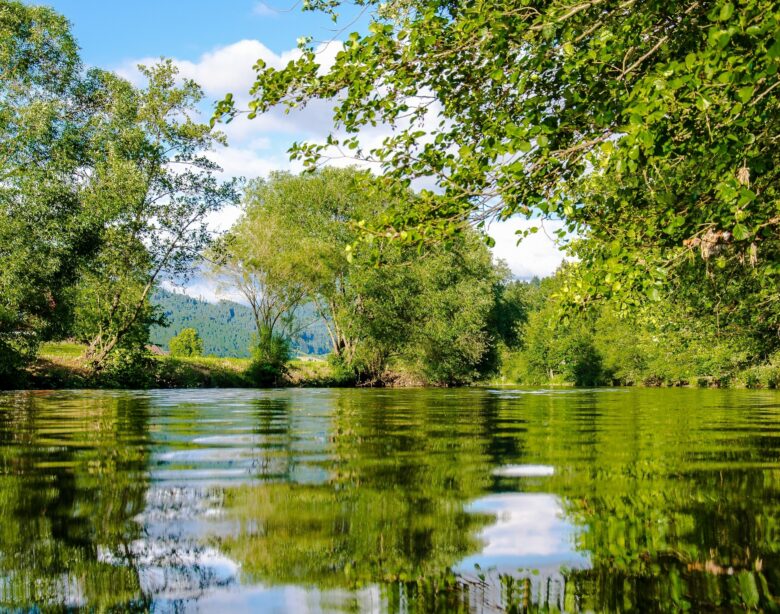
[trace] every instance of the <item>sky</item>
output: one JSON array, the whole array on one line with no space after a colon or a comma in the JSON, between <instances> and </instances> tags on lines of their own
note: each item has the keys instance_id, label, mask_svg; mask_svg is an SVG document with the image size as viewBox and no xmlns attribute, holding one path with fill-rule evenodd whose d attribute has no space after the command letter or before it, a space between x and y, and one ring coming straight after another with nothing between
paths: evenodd
<instances>
[{"instance_id":1,"label":"sky","mask_svg":"<svg viewBox=\"0 0 780 614\"><path fill-rule=\"evenodd\" d=\"M122 2L111 0L45 0L37 3L47 4L70 19L85 64L112 70L140 84L137 64L150 64L162 57L172 58L183 75L192 78L202 86L207 96L203 118L210 116L211 105L231 91L239 103L248 100L248 91L254 81L252 67L260 57L269 65L280 67L295 55L298 37L311 36L320 46L320 57L326 66L340 49L340 43L350 32L365 29L369 18L359 6L343 9L337 24L321 13L300 11L301 0L222 0L135 0ZM251 121L241 117L224 127L230 146L211 155L223 167L225 176L260 177L274 170L300 171L300 166L290 162L286 152L294 141L323 141L331 125L330 104L318 101L297 114L287 115L278 109ZM515 231L539 222L512 218L507 222L491 224L489 232L495 240L494 255L507 262L514 276L523 279L552 274L563 258L550 236L558 226L555 222L545 222L544 231L530 236L518 246ZM211 299L216 298L214 285L202 278L195 278L187 293ZM231 209L210 220L215 229L227 229L238 216L238 209ZM378 129L360 136L376 143L387 134Z\"/></svg>"}]
</instances>

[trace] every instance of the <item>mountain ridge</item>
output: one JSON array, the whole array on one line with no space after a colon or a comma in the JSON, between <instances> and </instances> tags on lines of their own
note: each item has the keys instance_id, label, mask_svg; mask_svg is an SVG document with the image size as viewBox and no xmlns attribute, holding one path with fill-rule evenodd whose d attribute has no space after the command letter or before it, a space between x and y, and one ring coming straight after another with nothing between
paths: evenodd
<instances>
[{"instance_id":1,"label":"mountain ridge","mask_svg":"<svg viewBox=\"0 0 780 614\"><path fill-rule=\"evenodd\" d=\"M215 303L201 298L195 298L183 293L158 288L152 296L151 302L160 308L169 324L165 327L153 326L150 332L150 342L168 351L170 339L183 329L190 327L197 330L204 343L204 354L225 357L249 357L253 336L256 332L254 318L251 308L238 302L223 299ZM314 317L313 309L309 304L299 310L299 318L306 323L299 337L291 340L292 350L300 354L313 355L322 355L330 352L330 342L326 327L322 321Z\"/></svg>"}]
</instances>

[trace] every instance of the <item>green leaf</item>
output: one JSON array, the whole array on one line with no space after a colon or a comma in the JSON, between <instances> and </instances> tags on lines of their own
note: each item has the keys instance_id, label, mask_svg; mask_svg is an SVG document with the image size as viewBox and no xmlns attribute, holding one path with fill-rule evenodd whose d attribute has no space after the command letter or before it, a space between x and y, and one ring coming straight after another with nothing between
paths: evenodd
<instances>
[{"instance_id":1,"label":"green leaf","mask_svg":"<svg viewBox=\"0 0 780 614\"><path fill-rule=\"evenodd\" d=\"M652 287L648 292L648 298L652 301L656 302L660 301L661 297L661 295L658 289L659 288Z\"/></svg>"},{"instance_id":2,"label":"green leaf","mask_svg":"<svg viewBox=\"0 0 780 614\"><path fill-rule=\"evenodd\" d=\"M734 12L734 6L731 2L727 2L721 6L720 12L718 17L719 21L726 21L730 19Z\"/></svg>"},{"instance_id":3,"label":"green leaf","mask_svg":"<svg viewBox=\"0 0 780 614\"><path fill-rule=\"evenodd\" d=\"M753 95L755 88L752 86L746 86L738 89L738 96L743 104L747 103Z\"/></svg>"},{"instance_id":4,"label":"green leaf","mask_svg":"<svg viewBox=\"0 0 780 614\"><path fill-rule=\"evenodd\" d=\"M734 226L732 233L735 239L740 241L748 239L752 235L748 229L745 225L739 223Z\"/></svg>"}]
</instances>

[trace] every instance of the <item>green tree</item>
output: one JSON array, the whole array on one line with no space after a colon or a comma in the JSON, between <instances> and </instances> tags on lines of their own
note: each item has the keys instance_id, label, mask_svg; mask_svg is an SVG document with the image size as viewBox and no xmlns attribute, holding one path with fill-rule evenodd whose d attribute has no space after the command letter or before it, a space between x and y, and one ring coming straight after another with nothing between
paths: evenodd
<instances>
[{"instance_id":1,"label":"green tree","mask_svg":"<svg viewBox=\"0 0 780 614\"><path fill-rule=\"evenodd\" d=\"M158 320L148 302L154 287L164 278L183 279L189 274L202 251L211 244L212 234L207 225L207 216L228 204L237 202L236 179L221 183L216 177L219 167L205 155L214 145L225 144L224 136L195 121L196 105L203 99L202 89L188 78L177 84L177 70L169 60L155 67L139 67L148 84L141 90L112 75L104 76L102 93L111 103L112 115L105 118L104 127L107 137L99 142L103 158L96 166L94 183L86 198L99 202L104 214L101 254L85 266L76 298L77 330L89 343L86 357L93 370L100 371L113 348L123 345L145 343L150 325Z\"/></svg>"},{"instance_id":2,"label":"green tree","mask_svg":"<svg viewBox=\"0 0 780 614\"><path fill-rule=\"evenodd\" d=\"M306 286L295 268L299 261L279 256L287 251L288 238L278 216L255 210L252 214L242 216L226 236L222 237L212 251L212 271L222 285L238 290L250 305L255 321L255 333L260 336L263 329L267 329L271 336L276 334L295 339L306 324L295 316L306 294ZM258 196L255 183L250 190L249 200Z\"/></svg>"},{"instance_id":3,"label":"green tree","mask_svg":"<svg viewBox=\"0 0 780 614\"><path fill-rule=\"evenodd\" d=\"M184 328L175 336L169 342L170 353L174 356L181 357L190 357L201 356L203 353L203 342L198 333L194 328Z\"/></svg>"},{"instance_id":4,"label":"green tree","mask_svg":"<svg viewBox=\"0 0 780 614\"><path fill-rule=\"evenodd\" d=\"M371 184L370 176L353 169L324 169L311 176L298 176L287 173L272 173L268 180L256 180L247 187L245 198L245 215L236 228L242 243L251 249L243 254L246 265L262 272L264 286L271 296L295 296L301 288L326 324L334 352L348 363L352 362L357 340L348 333L345 318L349 308L349 300L347 296L349 260L345 247L355 238L355 230L348 224L367 218L378 203L367 198L363 188Z\"/></svg>"},{"instance_id":5,"label":"green tree","mask_svg":"<svg viewBox=\"0 0 780 614\"><path fill-rule=\"evenodd\" d=\"M385 3L369 0L364 3L374 9L367 32L350 34L332 66L324 68L310 38L303 38L301 54L280 70L259 62L248 113L251 118L278 105L293 109L315 99L333 100L333 132L324 142L295 144L290 152L313 168L337 146L358 158L376 161L385 169L385 193L404 190L413 179L433 180L439 186L377 221L376 229L390 236L417 240L454 232L465 222L516 214L565 218L568 230L586 239L573 246L584 263L580 284L567 289L567 302L581 304L613 295L623 304L661 298L665 289L677 291L699 309L742 325L770 351L778 346L780 319L780 218L777 205L778 151L774 140L779 130L780 6L776 0L732 0L625 2L614 0L579 2L564 0L525 4L504 0L455 3L444 0L416 0ZM361 129L380 123L395 127L394 134L369 150L358 136ZM339 0L312 0L304 8L337 11ZM216 118L235 112L233 97L221 102Z\"/></svg>"},{"instance_id":6,"label":"green tree","mask_svg":"<svg viewBox=\"0 0 780 614\"><path fill-rule=\"evenodd\" d=\"M255 338L255 342L252 347L252 360L247 371L247 376L257 386L279 385L283 376L287 371L287 364L291 357L291 348L289 339L281 334L275 334L267 327L262 327Z\"/></svg>"},{"instance_id":7,"label":"green tree","mask_svg":"<svg viewBox=\"0 0 780 614\"><path fill-rule=\"evenodd\" d=\"M448 245L436 245L424 250L396 243L379 245L378 259L366 249L350 249L362 230L389 202L375 190L378 179L353 169L324 169L310 175L272 174L268 180L251 183L247 190L244 216L231 232L237 263L243 271L251 271L267 292L266 301L294 294L298 302L313 303L329 331L336 364L353 371L362 382L379 381L391 361L412 371L429 381L446 384L467 382L487 370L496 337L489 329L489 319L495 298L494 287L501 282L504 273L493 265L489 251L475 233L466 233L453 239ZM277 317L285 312L285 301L280 299L275 306ZM415 199L411 190L404 197Z\"/></svg>"},{"instance_id":8,"label":"green tree","mask_svg":"<svg viewBox=\"0 0 780 614\"><path fill-rule=\"evenodd\" d=\"M85 135L86 116L90 111L89 90L80 83L81 64L68 22L51 9L24 5L20 2L4 0L0 4L0 129L0 385L9 383L14 372L34 354L40 337L56 330L62 316L63 294L75 278L75 271L82 259L94 252L96 234L91 211L82 204L79 195L90 178L84 170L90 166Z\"/></svg>"},{"instance_id":9,"label":"green tree","mask_svg":"<svg viewBox=\"0 0 780 614\"><path fill-rule=\"evenodd\" d=\"M491 327L491 314L496 303L496 289L503 281L508 272L494 265L490 252L476 233L465 233L446 248L432 248L431 258L415 259L412 275L419 280L420 291L413 297L412 308L405 315L413 314L409 338L401 341L401 356L408 360L431 382L446 384L467 384L497 369L497 344L502 332Z\"/></svg>"}]
</instances>

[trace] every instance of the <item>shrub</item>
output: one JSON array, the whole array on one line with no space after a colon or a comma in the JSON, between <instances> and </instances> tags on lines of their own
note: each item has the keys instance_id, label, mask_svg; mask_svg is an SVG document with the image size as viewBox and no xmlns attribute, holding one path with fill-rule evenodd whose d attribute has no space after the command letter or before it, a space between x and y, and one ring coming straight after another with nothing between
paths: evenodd
<instances>
[{"instance_id":1,"label":"shrub","mask_svg":"<svg viewBox=\"0 0 780 614\"><path fill-rule=\"evenodd\" d=\"M11 334L7 335L0 334L0 389L12 388L22 384L25 376L23 369L34 359L37 348L37 339L33 336L15 335Z\"/></svg>"},{"instance_id":2,"label":"shrub","mask_svg":"<svg viewBox=\"0 0 780 614\"><path fill-rule=\"evenodd\" d=\"M97 376L98 382L101 386L121 388L133 388L144 389L156 386L158 362L143 349L139 348L130 349L120 348L113 351L108 357L104 367Z\"/></svg>"},{"instance_id":3,"label":"shrub","mask_svg":"<svg viewBox=\"0 0 780 614\"><path fill-rule=\"evenodd\" d=\"M171 355L178 357L188 357L201 356L203 353L203 342L198 333L194 328L184 328L175 336L169 341L169 347Z\"/></svg>"},{"instance_id":4,"label":"shrub","mask_svg":"<svg viewBox=\"0 0 780 614\"><path fill-rule=\"evenodd\" d=\"M334 352L328 355L327 361L330 368L330 376L331 380L330 384L334 386L347 386L355 384L356 380L356 375L353 369L349 367L344 359Z\"/></svg>"},{"instance_id":5,"label":"shrub","mask_svg":"<svg viewBox=\"0 0 780 614\"><path fill-rule=\"evenodd\" d=\"M264 327L256 338L257 340L252 349L252 360L247 371L247 376L254 385L263 387L279 385L287 370L287 363L291 357L291 352L289 340L282 336L271 333L269 329Z\"/></svg>"}]
</instances>

